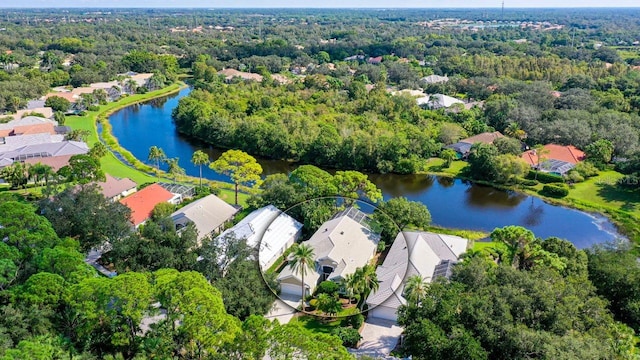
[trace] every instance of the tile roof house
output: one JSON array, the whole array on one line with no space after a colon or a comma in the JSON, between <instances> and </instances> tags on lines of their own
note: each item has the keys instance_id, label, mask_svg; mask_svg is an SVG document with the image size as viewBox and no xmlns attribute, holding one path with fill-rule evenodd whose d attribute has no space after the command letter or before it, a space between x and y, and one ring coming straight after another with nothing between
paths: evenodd
<instances>
[{"instance_id":1,"label":"tile roof house","mask_svg":"<svg viewBox=\"0 0 640 360\"><path fill-rule=\"evenodd\" d=\"M124 197L131 195L137 191L137 184L129 178L117 178L112 176L108 174L105 174L106 181L102 182L98 182L97 184L105 198L110 199L108 200L116 201Z\"/></svg>"},{"instance_id":2,"label":"tile roof house","mask_svg":"<svg viewBox=\"0 0 640 360\"><path fill-rule=\"evenodd\" d=\"M68 155L85 154L90 150L85 142L69 141L62 141L62 142L31 145L24 146L7 152L0 152L0 159L6 158L16 161L21 161L30 158L40 158L56 156Z\"/></svg>"},{"instance_id":3,"label":"tile roof house","mask_svg":"<svg viewBox=\"0 0 640 360\"><path fill-rule=\"evenodd\" d=\"M243 72L234 69L228 68L219 71L218 74L225 76L225 81L230 81L236 77L242 78L244 80L250 80L260 82L263 80L263 76L258 74Z\"/></svg>"},{"instance_id":4,"label":"tile roof house","mask_svg":"<svg viewBox=\"0 0 640 360\"><path fill-rule=\"evenodd\" d=\"M26 115L32 113L38 113L44 115L44 118L50 119L49 118L53 117L54 113L53 114L53 109L49 107L41 106L43 107L38 107L19 110L18 110L14 116L14 119L20 119Z\"/></svg>"},{"instance_id":5,"label":"tile roof house","mask_svg":"<svg viewBox=\"0 0 640 360\"><path fill-rule=\"evenodd\" d=\"M460 100L453 97L442 94L434 94L430 95L426 104L429 108L433 109L448 108L456 104L460 104L464 105L464 102Z\"/></svg>"},{"instance_id":6,"label":"tile roof house","mask_svg":"<svg viewBox=\"0 0 640 360\"><path fill-rule=\"evenodd\" d=\"M328 280L338 282L342 281L346 275L354 273L357 268L366 265L375 254L380 237L370 229L367 223L369 217L352 206L336 214L333 218L321 225L311 238L303 243L308 245L314 250L315 270L306 275L304 280L306 292L312 293L319 281ZM277 278L281 289L281 293L295 296L300 294L302 283L301 277L287 266Z\"/></svg>"},{"instance_id":7,"label":"tile roof house","mask_svg":"<svg viewBox=\"0 0 640 360\"><path fill-rule=\"evenodd\" d=\"M24 163L33 165L38 163L49 166L54 170L52 171L57 171L61 168L65 166L69 165L69 160L74 155L61 155L63 156L41 157L24 159Z\"/></svg>"},{"instance_id":8,"label":"tile roof house","mask_svg":"<svg viewBox=\"0 0 640 360\"><path fill-rule=\"evenodd\" d=\"M164 202L169 202L175 195L161 187L159 184L155 183L140 190L118 201L131 209L131 221L135 227L137 227L149 219L154 208L157 205Z\"/></svg>"},{"instance_id":9,"label":"tile roof house","mask_svg":"<svg viewBox=\"0 0 640 360\"><path fill-rule=\"evenodd\" d=\"M222 242L228 236L234 236L238 239L244 238L249 246L259 249L259 262L262 269L267 269L272 266L275 262L300 236L303 225L287 214L272 205L269 205L252 212L231 228L226 230L215 239Z\"/></svg>"},{"instance_id":10,"label":"tile roof house","mask_svg":"<svg viewBox=\"0 0 640 360\"><path fill-rule=\"evenodd\" d=\"M493 132L486 132L482 133L463 139L456 143L446 146L445 148L453 149L457 153L459 158L464 158L468 155L472 145L476 143L492 144L497 139L505 136L498 131Z\"/></svg>"},{"instance_id":11,"label":"tile roof house","mask_svg":"<svg viewBox=\"0 0 640 360\"><path fill-rule=\"evenodd\" d=\"M400 306L406 304L406 300L403 295L405 283L409 277L418 275L429 282L439 276L450 276L452 265L458 261L458 257L467 250L468 240L460 237L426 232L406 231L398 234L387 255L384 262L376 270L379 283L378 290L370 294L366 301L369 307L369 317L397 321L397 311Z\"/></svg>"},{"instance_id":12,"label":"tile roof house","mask_svg":"<svg viewBox=\"0 0 640 360\"><path fill-rule=\"evenodd\" d=\"M585 159L585 153L574 146L568 145L546 144L543 148L545 153L542 157L543 162L539 164L540 159L535 149L524 152L520 157L531 166L535 168L539 166L540 171L563 175L574 167L579 162Z\"/></svg>"},{"instance_id":13,"label":"tile roof house","mask_svg":"<svg viewBox=\"0 0 640 360\"><path fill-rule=\"evenodd\" d=\"M185 228L190 223L194 224L198 232L198 242L210 234L220 232L226 224L232 220L238 209L230 205L215 195L212 194L195 201L174 212L171 217L177 229Z\"/></svg>"},{"instance_id":14,"label":"tile roof house","mask_svg":"<svg viewBox=\"0 0 640 360\"><path fill-rule=\"evenodd\" d=\"M4 153L7 152L28 146L43 144L57 143L61 142L65 139L63 135L52 135L48 133L37 133L35 134L31 134L10 136L0 137L0 153Z\"/></svg>"},{"instance_id":15,"label":"tile roof house","mask_svg":"<svg viewBox=\"0 0 640 360\"><path fill-rule=\"evenodd\" d=\"M441 76L433 74L422 78L420 80L428 84L430 84L445 83L449 81L449 78L445 75L446 76Z\"/></svg>"},{"instance_id":16,"label":"tile roof house","mask_svg":"<svg viewBox=\"0 0 640 360\"><path fill-rule=\"evenodd\" d=\"M372 57L368 58L367 62L370 64L378 64L382 63L383 59L382 55L377 57Z\"/></svg>"}]
</instances>

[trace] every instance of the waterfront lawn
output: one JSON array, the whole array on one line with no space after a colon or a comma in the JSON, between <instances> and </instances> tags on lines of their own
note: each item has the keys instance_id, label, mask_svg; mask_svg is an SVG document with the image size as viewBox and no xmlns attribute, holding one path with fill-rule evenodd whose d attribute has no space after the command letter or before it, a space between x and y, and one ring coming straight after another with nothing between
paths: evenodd
<instances>
[{"instance_id":1,"label":"waterfront lawn","mask_svg":"<svg viewBox=\"0 0 640 360\"><path fill-rule=\"evenodd\" d=\"M490 241L475 241L473 245L472 250L474 251L493 250L501 249L506 249L506 247L503 243Z\"/></svg>"},{"instance_id":2,"label":"waterfront lawn","mask_svg":"<svg viewBox=\"0 0 640 360\"><path fill-rule=\"evenodd\" d=\"M445 168L444 166L445 160L438 158L430 158L425 165L425 170L429 173L446 176L451 176L455 177L459 176L462 171L468 164L466 161L458 160L452 162L449 167Z\"/></svg>"}]
</instances>

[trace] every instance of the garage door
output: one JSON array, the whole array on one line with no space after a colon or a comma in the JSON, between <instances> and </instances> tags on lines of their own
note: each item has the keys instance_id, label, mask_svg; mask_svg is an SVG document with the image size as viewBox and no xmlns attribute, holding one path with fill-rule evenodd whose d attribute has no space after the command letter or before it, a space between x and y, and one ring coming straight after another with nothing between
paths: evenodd
<instances>
[{"instance_id":1,"label":"garage door","mask_svg":"<svg viewBox=\"0 0 640 360\"><path fill-rule=\"evenodd\" d=\"M301 289L300 285L291 284L285 283L281 283L281 294L294 295L298 296L298 298L300 297Z\"/></svg>"},{"instance_id":2,"label":"garage door","mask_svg":"<svg viewBox=\"0 0 640 360\"><path fill-rule=\"evenodd\" d=\"M396 309L390 307L382 306L378 306L373 309L369 311L369 316L377 318L396 321L397 320L397 316Z\"/></svg>"}]
</instances>

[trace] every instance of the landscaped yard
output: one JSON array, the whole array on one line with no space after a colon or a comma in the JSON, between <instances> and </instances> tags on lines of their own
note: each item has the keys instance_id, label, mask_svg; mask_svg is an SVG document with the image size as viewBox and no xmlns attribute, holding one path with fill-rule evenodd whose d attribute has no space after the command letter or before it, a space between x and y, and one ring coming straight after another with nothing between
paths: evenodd
<instances>
[{"instance_id":1,"label":"landscaped yard","mask_svg":"<svg viewBox=\"0 0 640 360\"><path fill-rule=\"evenodd\" d=\"M306 315L300 315L292 318L289 323L296 323L307 329L315 332L326 333L331 333L335 329L341 326L342 320L340 318L333 320L328 321L318 318L314 316Z\"/></svg>"}]
</instances>

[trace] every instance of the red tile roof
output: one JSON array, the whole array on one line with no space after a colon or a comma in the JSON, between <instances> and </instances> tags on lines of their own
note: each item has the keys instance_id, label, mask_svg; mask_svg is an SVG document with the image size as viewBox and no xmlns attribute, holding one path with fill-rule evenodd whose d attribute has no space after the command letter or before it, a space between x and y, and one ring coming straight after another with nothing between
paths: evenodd
<instances>
[{"instance_id":1,"label":"red tile roof","mask_svg":"<svg viewBox=\"0 0 640 360\"><path fill-rule=\"evenodd\" d=\"M13 135L26 135L31 134L48 133L54 135L56 134L55 127L54 123L44 123L42 124L36 124L30 125L16 126L13 130Z\"/></svg>"},{"instance_id":2,"label":"red tile roof","mask_svg":"<svg viewBox=\"0 0 640 360\"><path fill-rule=\"evenodd\" d=\"M566 146L554 144L548 144L543 147L547 153L543 155L543 160L558 160L574 164L576 164L585 158L585 153L571 145ZM538 157L535 150L530 150L523 153L520 157L532 166L538 165Z\"/></svg>"},{"instance_id":3,"label":"red tile roof","mask_svg":"<svg viewBox=\"0 0 640 360\"><path fill-rule=\"evenodd\" d=\"M127 197L120 200L120 202L130 208L132 212L131 215L131 220L136 227L148 219L151 215L152 211L157 204L169 201L174 195L156 183L145 188Z\"/></svg>"}]
</instances>

